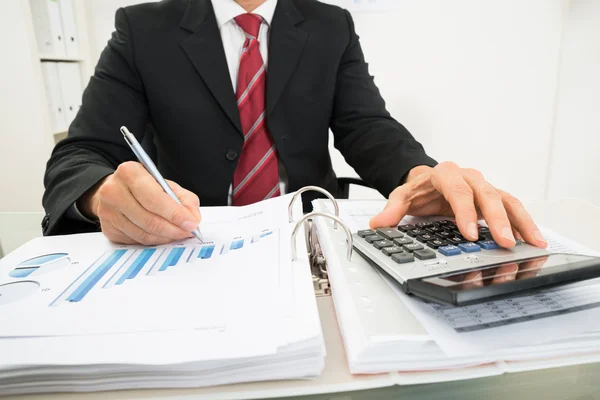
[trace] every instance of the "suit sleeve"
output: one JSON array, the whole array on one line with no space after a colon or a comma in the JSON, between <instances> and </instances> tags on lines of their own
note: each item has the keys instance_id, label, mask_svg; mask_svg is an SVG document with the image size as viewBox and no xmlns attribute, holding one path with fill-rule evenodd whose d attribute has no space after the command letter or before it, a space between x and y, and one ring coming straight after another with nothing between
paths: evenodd
<instances>
[{"instance_id":1,"label":"suit sleeve","mask_svg":"<svg viewBox=\"0 0 600 400\"><path fill-rule=\"evenodd\" d=\"M389 193L402 183L406 175L413 167L421 165L435 166L437 162L426 154L421 144L415 140L405 127L391 117L368 69L350 13L345 11L350 33L349 43L342 57L337 76L335 97L331 123L335 147L342 153L346 160L365 181L387 197Z\"/></svg>"},{"instance_id":2,"label":"suit sleeve","mask_svg":"<svg viewBox=\"0 0 600 400\"><path fill-rule=\"evenodd\" d=\"M94 231L99 228L95 225L72 217L72 213L67 212L82 195L99 181L116 170L118 165L126 161L134 160L134 156L121 135L119 128L124 125L134 132L140 141L147 124L148 110L143 84L135 64L134 41L125 9L118 9L115 19L116 29L103 52L96 67L95 72L83 94L82 106L70 127L68 137L56 145L48 162L44 179L45 191L43 200L46 216L42 225L44 234L48 235Z\"/></svg>"}]
</instances>

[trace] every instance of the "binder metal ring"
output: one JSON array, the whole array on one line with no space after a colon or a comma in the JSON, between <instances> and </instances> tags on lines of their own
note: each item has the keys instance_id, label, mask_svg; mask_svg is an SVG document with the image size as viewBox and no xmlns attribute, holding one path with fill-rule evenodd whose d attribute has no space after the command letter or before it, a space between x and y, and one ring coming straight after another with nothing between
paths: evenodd
<instances>
[{"instance_id":1,"label":"binder metal ring","mask_svg":"<svg viewBox=\"0 0 600 400\"><path fill-rule=\"evenodd\" d=\"M323 212L313 212L303 216L302 219L297 222L292 232L291 237L292 261L296 261L297 259L296 236L299 229L302 224L309 219L316 217L325 217L331 219L336 223L338 223L344 228L347 238L347 260L351 261L352 254L353 248L353 240L351 231L349 229L340 218L331 214Z\"/></svg>"},{"instance_id":2,"label":"binder metal ring","mask_svg":"<svg viewBox=\"0 0 600 400\"><path fill-rule=\"evenodd\" d=\"M292 213L295 202L300 195L305 192L310 191L315 191L319 192L323 194L333 203L334 207L335 216L338 217L338 220L335 221L333 228L337 229L338 222L342 223L339 221L339 207L337 202L330 192L317 186L307 186L298 190L294 195L288 207L288 215L289 223L293 223L293 217Z\"/></svg>"}]
</instances>

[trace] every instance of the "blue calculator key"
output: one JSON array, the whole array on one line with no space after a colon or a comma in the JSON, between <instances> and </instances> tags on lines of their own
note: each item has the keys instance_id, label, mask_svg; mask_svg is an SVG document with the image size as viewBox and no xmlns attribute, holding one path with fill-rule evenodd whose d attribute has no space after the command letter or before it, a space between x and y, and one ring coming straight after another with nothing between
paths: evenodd
<instances>
[{"instance_id":1,"label":"blue calculator key","mask_svg":"<svg viewBox=\"0 0 600 400\"><path fill-rule=\"evenodd\" d=\"M452 245L446 245L448 246L443 246L438 248L438 251L445 256L450 256L459 255L462 253L459 247Z\"/></svg>"},{"instance_id":2,"label":"blue calculator key","mask_svg":"<svg viewBox=\"0 0 600 400\"><path fill-rule=\"evenodd\" d=\"M495 241L491 240L486 240L482 241L478 241L477 243L479 246L485 250L490 250L497 249L500 247Z\"/></svg>"},{"instance_id":3,"label":"blue calculator key","mask_svg":"<svg viewBox=\"0 0 600 400\"><path fill-rule=\"evenodd\" d=\"M470 242L466 242L468 243L464 243L458 244L458 247L463 251L467 253L477 252L481 250L481 248L478 244Z\"/></svg>"}]
</instances>

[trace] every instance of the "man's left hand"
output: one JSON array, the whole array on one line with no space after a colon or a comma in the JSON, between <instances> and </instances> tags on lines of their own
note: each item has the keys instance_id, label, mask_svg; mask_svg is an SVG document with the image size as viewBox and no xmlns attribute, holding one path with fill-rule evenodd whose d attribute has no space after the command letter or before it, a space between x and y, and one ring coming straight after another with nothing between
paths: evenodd
<instances>
[{"instance_id":1,"label":"man's left hand","mask_svg":"<svg viewBox=\"0 0 600 400\"><path fill-rule=\"evenodd\" d=\"M485 180L482 174L477 170L461 168L452 162L444 162L433 168L426 166L415 167L409 173L405 183L393 191L384 210L370 221L370 228L396 226L405 215L424 216L441 215L455 218L459 230L467 240L478 240L477 219L484 218L494 239L501 247L509 248L515 245L515 238L542 248L547 247L547 242L534 222L519 200L504 191L497 189Z\"/></svg>"}]
</instances>

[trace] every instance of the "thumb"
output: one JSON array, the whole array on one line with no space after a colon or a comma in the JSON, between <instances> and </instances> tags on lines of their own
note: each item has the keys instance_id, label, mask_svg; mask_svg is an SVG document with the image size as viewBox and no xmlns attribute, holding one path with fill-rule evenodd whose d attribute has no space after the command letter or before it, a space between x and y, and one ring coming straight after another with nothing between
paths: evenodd
<instances>
[{"instance_id":1,"label":"thumb","mask_svg":"<svg viewBox=\"0 0 600 400\"><path fill-rule=\"evenodd\" d=\"M372 218L369 224L371 229L375 229L385 227L397 226L408 211L410 205L408 201L405 200L405 197L402 192L402 187L397 189L398 193L393 192L384 209L384 210Z\"/></svg>"},{"instance_id":2,"label":"thumb","mask_svg":"<svg viewBox=\"0 0 600 400\"><path fill-rule=\"evenodd\" d=\"M188 209L194 217L196 222L200 223L201 217L199 207L200 204L198 196L192 192L183 188L179 185L172 181L168 181L169 186L171 187L173 191L186 209Z\"/></svg>"}]
</instances>

